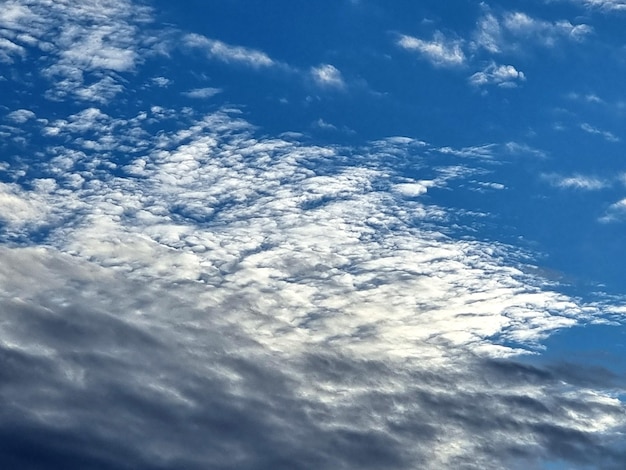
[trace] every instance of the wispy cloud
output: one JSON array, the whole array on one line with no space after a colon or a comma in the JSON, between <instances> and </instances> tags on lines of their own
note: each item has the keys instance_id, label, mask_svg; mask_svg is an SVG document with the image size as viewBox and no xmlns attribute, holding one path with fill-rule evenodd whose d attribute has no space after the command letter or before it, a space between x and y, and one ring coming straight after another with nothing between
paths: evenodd
<instances>
[{"instance_id":1,"label":"wispy cloud","mask_svg":"<svg viewBox=\"0 0 626 470\"><path fill-rule=\"evenodd\" d=\"M462 48L462 42L458 40L447 39L441 32L436 32L432 40L425 40L406 35L401 35L396 44L402 48L409 51L415 51L421 55L435 66L452 67L460 66L465 64L466 58Z\"/></svg>"},{"instance_id":2,"label":"wispy cloud","mask_svg":"<svg viewBox=\"0 0 626 470\"><path fill-rule=\"evenodd\" d=\"M573 24L567 20L560 20L553 22L533 17L525 13L517 11L507 12L497 15L487 9L479 21L470 46L474 48L482 48L491 53L514 52L529 44L547 47L554 47L559 41L568 40L577 42L582 41L593 32L593 28L585 23Z\"/></svg>"},{"instance_id":3,"label":"wispy cloud","mask_svg":"<svg viewBox=\"0 0 626 470\"><path fill-rule=\"evenodd\" d=\"M238 64L259 70L274 68L295 74L305 80L311 80L321 88L339 89L344 88L346 84L340 70L330 64L322 64L303 70L272 58L264 52L256 49L235 45L231 45L215 39L211 39L198 34L189 34L184 37L184 43L186 47L203 50L210 58L231 64Z\"/></svg>"},{"instance_id":4,"label":"wispy cloud","mask_svg":"<svg viewBox=\"0 0 626 470\"><path fill-rule=\"evenodd\" d=\"M612 142L618 142L621 140L611 132L599 129L587 123L580 124L581 129L586 132L591 134L596 135L602 136L605 140Z\"/></svg>"},{"instance_id":5,"label":"wispy cloud","mask_svg":"<svg viewBox=\"0 0 626 470\"><path fill-rule=\"evenodd\" d=\"M626 220L626 197L610 205L605 212L603 216L599 218L599 222L607 223L618 222Z\"/></svg>"},{"instance_id":6,"label":"wispy cloud","mask_svg":"<svg viewBox=\"0 0 626 470\"><path fill-rule=\"evenodd\" d=\"M571 2L594 8L598 8L603 10L612 11L619 11L626 10L626 2L622 0L570 0Z\"/></svg>"},{"instance_id":7,"label":"wispy cloud","mask_svg":"<svg viewBox=\"0 0 626 470\"><path fill-rule=\"evenodd\" d=\"M522 12L512 12L505 15L502 23L504 27L514 35L528 38L536 41L543 46L551 47L555 45L558 40L562 38L570 39L576 41L580 41L590 34L593 30L589 25L583 24L574 25L566 20L560 20L555 22L551 22L534 18Z\"/></svg>"},{"instance_id":8,"label":"wispy cloud","mask_svg":"<svg viewBox=\"0 0 626 470\"><path fill-rule=\"evenodd\" d=\"M345 85L341 72L337 68L330 64L324 64L311 68L311 74L315 82L322 87L343 88Z\"/></svg>"},{"instance_id":9,"label":"wispy cloud","mask_svg":"<svg viewBox=\"0 0 626 470\"><path fill-rule=\"evenodd\" d=\"M191 98L204 99L210 98L222 92L222 90L218 88L212 87L207 87L203 88L199 88L193 89L183 93L183 95Z\"/></svg>"},{"instance_id":10,"label":"wispy cloud","mask_svg":"<svg viewBox=\"0 0 626 470\"><path fill-rule=\"evenodd\" d=\"M564 189L572 189L590 191L600 190L611 186L611 182L604 179L591 176L579 175L565 176L557 174L543 174L542 178L547 181L553 186Z\"/></svg>"},{"instance_id":11,"label":"wispy cloud","mask_svg":"<svg viewBox=\"0 0 626 470\"><path fill-rule=\"evenodd\" d=\"M265 68L275 66L279 64L264 52L256 49L235 45L231 45L215 39L211 39L199 34L187 34L184 39L185 44L189 47L198 48L206 52L209 57L229 63L238 63L255 68Z\"/></svg>"}]
</instances>

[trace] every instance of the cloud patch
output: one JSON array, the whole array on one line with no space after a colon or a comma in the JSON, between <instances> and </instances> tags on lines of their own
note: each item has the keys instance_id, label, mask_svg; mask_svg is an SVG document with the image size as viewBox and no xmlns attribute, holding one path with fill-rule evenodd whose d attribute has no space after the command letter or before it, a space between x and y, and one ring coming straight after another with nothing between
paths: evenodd
<instances>
[{"instance_id":1,"label":"cloud patch","mask_svg":"<svg viewBox=\"0 0 626 470\"><path fill-rule=\"evenodd\" d=\"M464 65L466 61L466 57L463 51L461 41L446 38L441 32L436 32L432 40L425 40L403 34L397 41L397 45L401 48L412 52L416 52L434 65L442 67L456 67Z\"/></svg>"},{"instance_id":2,"label":"cloud patch","mask_svg":"<svg viewBox=\"0 0 626 470\"><path fill-rule=\"evenodd\" d=\"M588 123L582 123L580 126L581 129L586 132L593 135L597 135L602 137L606 140L610 142L619 142L620 138L616 136L612 133L610 131L606 131L593 126Z\"/></svg>"},{"instance_id":3,"label":"cloud patch","mask_svg":"<svg viewBox=\"0 0 626 470\"><path fill-rule=\"evenodd\" d=\"M473 86L480 87L487 85L495 85L502 88L514 88L526 80L525 74L511 65L497 65L493 62L483 70L475 73L469 78L469 81Z\"/></svg>"},{"instance_id":4,"label":"cloud patch","mask_svg":"<svg viewBox=\"0 0 626 470\"><path fill-rule=\"evenodd\" d=\"M203 99L207 99L212 97L222 92L222 90L218 88L212 87L205 87L203 88L199 88L193 89L183 93L183 95L190 98Z\"/></svg>"},{"instance_id":5,"label":"cloud patch","mask_svg":"<svg viewBox=\"0 0 626 470\"><path fill-rule=\"evenodd\" d=\"M316 84L322 87L339 88L344 88L345 83L341 73L337 68L330 64L324 64L311 68L311 75Z\"/></svg>"},{"instance_id":6,"label":"cloud patch","mask_svg":"<svg viewBox=\"0 0 626 470\"><path fill-rule=\"evenodd\" d=\"M231 45L216 39L211 39L199 34L189 34L184 37L184 42L187 47L201 49L210 57L228 63L236 63L258 69L263 68L267 68L275 66L279 64L264 52L256 49L235 45Z\"/></svg>"},{"instance_id":7,"label":"cloud patch","mask_svg":"<svg viewBox=\"0 0 626 470\"><path fill-rule=\"evenodd\" d=\"M572 189L590 191L594 191L604 189L610 186L610 182L596 177L581 175L564 176L555 174L546 174L541 176L555 187L566 189Z\"/></svg>"}]
</instances>

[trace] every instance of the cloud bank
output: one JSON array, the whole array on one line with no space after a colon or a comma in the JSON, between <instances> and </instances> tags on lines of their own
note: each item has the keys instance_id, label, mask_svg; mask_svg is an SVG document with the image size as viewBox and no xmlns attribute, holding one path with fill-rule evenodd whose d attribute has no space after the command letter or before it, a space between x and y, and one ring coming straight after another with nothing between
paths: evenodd
<instances>
[{"instance_id":1,"label":"cloud bank","mask_svg":"<svg viewBox=\"0 0 626 470\"><path fill-rule=\"evenodd\" d=\"M540 353L543 339L561 329L601 321L619 305L585 304L529 270L530 254L507 244L458 236L452 228L468 222L464 211L438 206L429 195L480 173L482 163L509 153L537 154L537 150L516 143L437 148L407 137L392 137L354 147L308 143L298 134L265 136L234 107L201 110L160 104L150 90L125 86L150 52L132 44L140 35L134 19L150 21L149 13L129 2L110 0L86 7L67 2L8 2L1 16L6 31L28 31L51 56L43 76L50 80L47 98L61 104L52 113L28 105L6 112L8 134L22 138L25 146L1 167L0 200L0 360L2 364L0 466L6 468L179 469L406 468L516 469L560 461L577 467L621 468L625 460L623 379L606 369L567 364L535 365L527 356ZM197 36L183 36L215 59L256 68L273 67L274 61L263 52ZM432 42L409 42L433 60L452 54L451 65L459 65L455 46L436 36ZM305 70L324 85L343 83L339 70L328 64ZM130 97L146 93L124 112L110 105L113 96ZM183 91L189 98L209 98L220 90L206 87ZM177 82L161 71L147 83L169 85ZM431 155L450 157L454 163L432 165ZM23 60L10 46L2 49L11 61ZM62 33L53 41L49 31L56 20ZM91 61L74 46L75 40L96 59Z\"/></svg>"}]
</instances>

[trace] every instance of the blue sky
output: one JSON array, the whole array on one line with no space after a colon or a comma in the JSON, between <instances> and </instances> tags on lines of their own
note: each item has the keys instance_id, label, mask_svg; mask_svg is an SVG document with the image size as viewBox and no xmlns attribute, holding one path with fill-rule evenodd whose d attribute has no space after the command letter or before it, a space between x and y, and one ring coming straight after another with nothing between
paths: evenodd
<instances>
[{"instance_id":1,"label":"blue sky","mask_svg":"<svg viewBox=\"0 0 626 470\"><path fill-rule=\"evenodd\" d=\"M623 163L626 98L623 91L626 2L606 0L537 0L521 2L335 0L331 1L159 1L103 0L99 2L4 0L0 13L0 356L2 366L0 456L2 468L185 469L377 468L396 469L621 469L626 458L626 386L625 273L626 169Z\"/></svg>"}]
</instances>

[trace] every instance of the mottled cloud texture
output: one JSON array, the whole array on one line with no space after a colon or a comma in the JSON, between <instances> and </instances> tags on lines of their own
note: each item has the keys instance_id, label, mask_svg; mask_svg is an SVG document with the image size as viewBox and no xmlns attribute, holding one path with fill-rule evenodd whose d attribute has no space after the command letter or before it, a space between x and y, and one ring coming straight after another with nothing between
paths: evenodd
<instances>
[{"instance_id":1,"label":"mottled cloud texture","mask_svg":"<svg viewBox=\"0 0 626 470\"><path fill-rule=\"evenodd\" d=\"M21 108L6 112L4 130L23 151L3 167L0 188L0 362L1 366L0 459L1 468L180 469L410 469L522 469L561 459L572 465L618 469L625 462L623 380L607 370L557 364L532 365L524 355L540 351L541 341L559 329L600 320L608 305L585 305L523 268L526 254L509 245L455 236L447 228L462 221L460 210L437 206L425 198L428 193L474 174L467 164L440 165L412 179L401 172L406 163L428 165L429 154L488 157L497 147L455 150L395 136L354 148L306 143L296 137L264 136L233 107L202 111L158 104L149 87L130 113L106 105L111 95L134 96L125 81L153 53L136 44L153 44L134 22L149 20L149 12L121 0L100 2L99 9L58 1L47 16L47 1L8 2L0 19L16 40L24 33L49 49L50 64L40 72L53 100L81 98L70 111L50 113ZM261 52L233 49L216 40L207 46L219 59L268 66ZM95 71L114 88L89 100L87 75ZM344 83L337 69L311 63L311 69L327 86ZM190 98L208 98L220 92L217 88L185 89ZM56 41L48 24L54 21L63 32Z\"/></svg>"}]
</instances>

